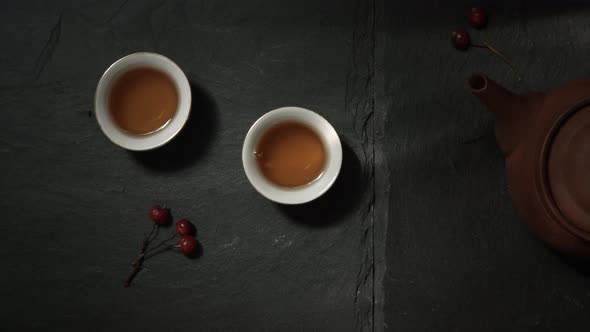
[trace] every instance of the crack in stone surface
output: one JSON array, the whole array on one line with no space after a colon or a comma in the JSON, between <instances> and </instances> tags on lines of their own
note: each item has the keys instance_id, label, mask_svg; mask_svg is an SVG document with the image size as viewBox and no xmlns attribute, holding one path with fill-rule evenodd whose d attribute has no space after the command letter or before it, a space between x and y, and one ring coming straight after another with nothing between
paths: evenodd
<instances>
[{"instance_id":1,"label":"crack in stone surface","mask_svg":"<svg viewBox=\"0 0 590 332\"><path fill-rule=\"evenodd\" d=\"M60 40L61 33L62 27L62 23L63 13L60 14L56 23L51 29L49 37L47 41L41 50L35 61L34 77L34 81L38 81L40 77L44 71L56 48Z\"/></svg>"},{"instance_id":2,"label":"crack in stone surface","mask_svg":"<svg viewBox=\"0 0 590 332\"><path fill-rule=\"evenodd\" d=\"M106 21L106 23L111 23L120 13L125 6L129 1L130 0L124 0L118 7L115 11Z\"/></svg>"},{"instance_id":3,"label":"crack in stone surface","mask_svg":"<svg viewBox=\"0 0 590 332\"><path fill-rule=\"evenodd\" d=\"M359 216L362 222L363 229L359 244L361 252L361 258L355 287L354 302L355 321L357 331L374 331L375 290L374 279L374 224L373 209L375 199L374 186L374 127L375 91L374 87L375 9L374 0L366 1L357 1L357 22L354 29L351 50L350 70L347 74L345 102L347 111L352 114L355 125L355 131L360 138L363 157L363 172L369 186L369 196L365 206Z\"/></svg>"}]
</instances>

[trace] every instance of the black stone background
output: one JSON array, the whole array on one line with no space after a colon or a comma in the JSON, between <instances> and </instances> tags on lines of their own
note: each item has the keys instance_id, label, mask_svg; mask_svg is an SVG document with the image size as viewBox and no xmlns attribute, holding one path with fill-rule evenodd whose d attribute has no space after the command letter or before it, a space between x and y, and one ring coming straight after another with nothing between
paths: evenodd
<instances>
[{"instance_id":1,"label":"black stone background","mask_svg":"<svg viewBox=\"0 0 590 332\"><path fill-rule=\"evenodd\" d=\"M376 220L387 220L386 269L384 278L385 322L387 331L587 331L590 327L590 263L570 260L559 256L535 239L513 210L506 186L503 157L496 146L493 134L493 117L467 90L464 83L471 72L479 71L516 92L531 90L545 91L571 80L590 77L590 1L481 1L490 13L489 26L483 31L469 30L474 43L489 42L506 55L523 74L523 81L519 83L510 68L498 58L479 48L460 53L449 46L449 35L454 27L468 25L465 15L474 1L382 1L382 33L377 33L376 106L377 123L383 123L383 133L377 129L379 160L384 161L375 181L378 196L383 192L383 203L376 204Z\"/></svg>"},{"instance_id":2,"label":"black stone background","mask_svg":"<svg viewBox=\"0 0 590 332\"><path fill-rule=\"evenodd\" d=\"M492 17L488 29L472 33L472 39L489 40L521 69L526 79L518 84L506 64L480 49L459 53L449 46L450 30L466 23L465 14L473 1L306 0L192 1L122 1L4 1L0 13L3 46L0 55L0 208L4 212L0 228L2 274L0 321L6 331L124 330L269 331L555 331L586 331L590 325L590 281L587 265L559 256L535 239L513 213L504 178L503 159L493 142L493 117L470 95L462 83L471 71L482 71L516 91L548 89L560 83L589 75L590 9L584 1L486 1ZM344 144L344 164L340 179L326 196L308 206L284 207L265 200L249 185L241 166L241 143L250 125L267 110L292 104L318 111L334 125ZM168 146L148 153L130 153L112 145L100 130L92 113L94 90L101 73L116 59L135 51L154 51L170 57L185 71L193 87L193 112L187 128ZM204 250L196 260L167 252L150 259L129 290L122 287L143 235L151 229L146 211L157 202L171 207L175 218L187 217L196 223Z\"/></svg>"}]
</instances>

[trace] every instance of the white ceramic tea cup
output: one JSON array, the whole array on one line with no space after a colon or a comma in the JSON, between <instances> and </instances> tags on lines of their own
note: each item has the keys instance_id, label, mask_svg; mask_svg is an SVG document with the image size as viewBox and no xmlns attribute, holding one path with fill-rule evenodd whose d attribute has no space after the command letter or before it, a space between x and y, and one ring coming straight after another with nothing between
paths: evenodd
<instances>
[{"instance_id":1,"label":"white ceramic tea cup","mask_svg":"<svg viewBox=\"0 0 590 332\"><path fill-rule=\"evenodd\" d=\"M283 107L271 111L265 114L254 123L248 132L244 141L242 153L242 159L244 170L248 179L255 189L265 197L275 202L283 204L302 204L313 200L321 196L331 187L338 177L342 163L342 146L337 133L330 123L320 115L307 109L296 107ZM319 178L308 184L298 187L291 188L278 186L267 179L259 169L255 154L257 144L262 135L272 126L287 121L295 121L305 125L314 131L319 137L325 149L326 154L326 164L322 173Z\"/></svg>"},{"instance_id":2,"label":"white ceramic tea cup","mask_svg":"<svg viewBox=\"0 0 590 332\"><path fill-rule=\"evenodd\" d=\"M170 141L181 131L188 119L191 108L191 89L187 78L183 71L173 61L166 57L155 53L141 52L128 55L114 62L103 74L96 88L94 104L96 118L103 133L114 143L128 150L138 151L154 149L163 145ZM178 96L177 110L169 122L155 132L143 135L136 135L125 132L114 123L108 108L111 89L114 83L120 76L129 71L138 68L151 68L164 73L174 82Z\"/></svg>"}]
</instances>

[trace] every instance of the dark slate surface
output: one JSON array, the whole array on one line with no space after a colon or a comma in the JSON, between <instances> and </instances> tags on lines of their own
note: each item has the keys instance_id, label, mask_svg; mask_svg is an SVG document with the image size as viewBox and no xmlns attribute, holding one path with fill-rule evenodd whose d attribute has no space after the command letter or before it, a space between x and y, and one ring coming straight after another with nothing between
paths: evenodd
<instances>
[{"instance_id":1,"label":"dark slate surface","mask_svg":"<svg viewBox=\"0 0 590 332\"><path fill-rule=\"evenodd\" d=\"M488 41L510 58L523 74L524 82L518 83L509 67L496 57L479 49L459 52L449 46L450 33L456 26L467 26L466 14L472 1L409 2L383 1L376 7L383 12L383 33L378 35L376 56L378 61L376 123L384 125L376 130L378 151L382 152L388 180L376 182L376 192L390 194L384 203L376 202L376 219L388 219L385 285L385 331L588 331L590 325L590 263L570 261L558 256L534 238L513 211L505 182L503 159L494 142L492 117L463 85L470 72L480 71L516 91L537 90L542 91L573 79L587 77L590 73L590 7L582 2L552 1L487 1L491 17L488 28L480 32L470 30L474 42Z\"/></svg>"},{"instance_id":2,"label":"dark slate surface","mask_svg":"<svg viewBox=\"0 0 590 332\"><path fill-rule=\"evenodd\" d=\"M0 19L4 46L0 56L0 105L3 115L0 135L2 192L0 206L7 214L1 224L2 297L5 304L0 315L4 330L36 329L41 331L80 328L87 330L304 331L372 330L373 295L371 219L372 128L371 124L372 85L367 86L366 51L373 52L366 32L367 4L353 1L258 1L96 1L14 2L3 4ZM335 126L344 143L344 164L341 179L327 196L310 206L285 209L258 196L245 177L241 164L241 144L251 124L266 111L288 105L302 106L319 112ZM167 55L182 67L193 85L193 117L180 138L163 150L139 155L114 147L101 132L92 114L94 89L102 72L118 58L134 51L153 51ZM196 222L204 253L194 261L169 253L150 259L130 290L122 287L143 235L149 231L148 208L156 202L172 207L175 218L186 217Z\"/></svg>"},{"instance_id":3,"label":"dark slate surface","mask_svg":"<svg viewBox=\"0 0 590 332\"><path fill-rule=\"evenodd\" d=\"M487 30L472 33L474 39L487 40L506 53L523 72L526 80L518 84L506 64L479 49L460 54L448 45L449 32L458 25L466 25L465 14L471 1L294 1L69 1L5 3L0 14L0 26L5 46L0 54L0 155L0 207L6 212L0 227L3 309L0 316L4 330L84 330L313 331L443 331L552 330L586 331L590 323L590 276L586 264L560 257L538 242L517 219L505 188L503 160L494 143L491 117L463 86L464 78L475 69L518 91L547 89L565 81L588 75L589 7L582 2L488 1L492 19ZM241 142L252 122L268 110L286 105L297 105L318 111L336 127L345 145L342 178L325 197L306 207L281 207L262 198L249 186L241 167ZM100 131L92 114L93 91L102 72L119 57L137 51L154 51L169 56L185 70L193 88L193 117L179 138L161 150L139 154L126 152L111 144ZM177 218L188 217L198 225L203 254L193 261L168 252L150 259L130 290L122 287L143 234L148 231L147 209L154 203L168 204Z\"/></svg>"}]
</instances>

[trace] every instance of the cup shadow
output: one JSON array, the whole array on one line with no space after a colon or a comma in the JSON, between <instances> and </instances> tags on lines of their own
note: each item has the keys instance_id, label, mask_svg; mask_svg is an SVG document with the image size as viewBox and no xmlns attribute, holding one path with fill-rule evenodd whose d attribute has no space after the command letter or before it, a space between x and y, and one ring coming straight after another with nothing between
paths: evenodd
<instances>
[{"instance_id":1,"label":"cup shadow","mask_svg":"<svg viewBox=\"0 0 590 332\"><path fill-rule=\"evenodd\" d=\"M324 227L338 223L343 221L347 216L353 212L367 192L367 185L369 182L369 173L364 169L356 154L349 144L343 141L342 143L343 153L343 159L341 171L336 181L330 189L324 195L313 201L302 205L288 205L276 204L280 211L288 217L292 221L312 227Z\"/></svg>"},{"instance_id":2,"label":"cup shadow","mask_svg":"<svg viewBox=\"0 0 590 332\"><path fill-rule=\"evenodd\" d=\"M129 151L133 158L140 164L151 170L162 172L171 172L183 169L195 163L211 146L216 137L219 119L218 118L218 108L214 99L206 89L197 83L190 81L192 100L190 115L184 127L178 135L171 141L159 148L147 151Z\"/></svg>"}]
</instances>

